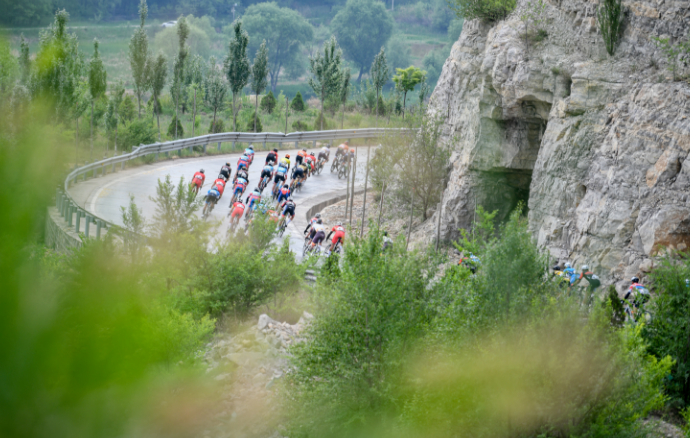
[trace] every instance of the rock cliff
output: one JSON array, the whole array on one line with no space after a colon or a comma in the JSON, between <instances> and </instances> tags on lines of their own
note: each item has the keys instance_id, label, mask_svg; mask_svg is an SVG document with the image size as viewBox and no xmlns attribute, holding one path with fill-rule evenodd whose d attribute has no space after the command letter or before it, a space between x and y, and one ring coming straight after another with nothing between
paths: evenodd
<instances>
[{"instance_id":1,"label":"rock cliff","mask_svg":"<svg viewBox=\"0 0 690 438\"><path fill-rule=\"evenodd\" d=\"M524 24L519 18L527 2L519 0L517 9L504 21L491 25L475 21L467 22L446 63L429 103L429 113L444 119L444 139L453 147L451 178L443 196L441 215L441 236L446 239L457 238L459 228L470 226L476 205L498 210L503 218L520 200L528 204L529 226L539 243L557 259L590 264L607 281L619 281L649 269L654 252L661 246L690 247L690 162L686 160L690 151L690 86L685 82L672 82L664 57L653 42L653 36L670 37L674 42L688 37L690 30L690 2L678 0L623 1L625 9L624 33L613 57L608 55L594 17L598 1L574 0L547 0L544 28L549 35L543 41L526 44L523 35ZM417 230L417 236L428 236L436 226L437 215Z\"/></svg>"}]
</instances>

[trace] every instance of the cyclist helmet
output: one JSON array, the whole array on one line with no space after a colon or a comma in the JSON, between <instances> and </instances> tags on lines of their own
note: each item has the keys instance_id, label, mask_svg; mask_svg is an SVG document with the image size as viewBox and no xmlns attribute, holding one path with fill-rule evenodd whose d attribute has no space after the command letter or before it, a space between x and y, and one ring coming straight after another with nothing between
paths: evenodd
<instances>
[{"instance_id":1,"label":"cyclist helmet","mask_svg":"<svg viewBox=\"0 0 690 438\"><path fill-rule=\"evenodd\" d=\"M286 153L285 158L289 159L291 157L289 156L291 155L287 154Z\"/></svg>"},{"instance_id":2,"label":"cyclist helmet","mask_svg":"<svg viewBox=\"0 0 690 438\"><path fill-rule=\"evenodd\" d=\"M200 169L200 173L204 174L205 173L204 169Z\"/></svg>"},{"instance_id":3,"label":"cyclist helmet","mask_svg":"<svg viewBox=\"0 0 690 438\"><path fill-rule=\"evenodd\" d=\"M315 216L317 219L321 218L321 214L320 213L316 213Z\"/></svg>"},{"instance_id":4,"label":"cyclist helmet","mask_svg":"<svg viewBox=\"0 0 690 438\"><path fill-rule=\"evenodd\" d=\"M572 268L572 265L568 262L565 263L565 268L568 269Z\"/></svg>"},{"instance_id":5,"label":"cyclist helmet","mask_svg":"<svg viewBox=\"0 0 690 438\"><path fill-rule=\"evenodd\" d=\"M388 232L386 231L384 231L383 234L383 236L388 236Z\"/></svg>"},{"instance_id":6,"label":"cyclist helmet","mask_svg":"<svg viewBox=\"0 0 690 438\"><path fill-rule=\"evenodd\" d=\"M336 224L336 226L342 226L342 222L338 221Z\"/></svg>"},{"instance_id":7,"label":"cyclist helmet","mask_svg":"<svg viewBox=\"0 0 690 438\"><path fill-rule=\"evenodd\" d=\"M322 224L323 223L322 219L318 218L316 223L318 224Z\"/></svg>"},{"instance_id":8,"label":"cyclist helmet","mask_svg":"<svg viewBox=\"0 0 690 438\"><path fill-rule=\"evenodd\" d=\"M308 153L308 155L313 156L314 154L314 152L312 151Z\"/></svg>"},{"instance_id":9,"label":"cyclist helmet","mask_svg":"<svg viewBox=\"0 0 690 438\"><path fill-rule=\"evenodd\" d=\"M288 184L284 184L283 188L289 188L289 185Z\"/></svg>"},{"instance_id":10,"label":"cyclist helmet","mask_svg":"<svg viewBox=\"0 0 690 438\"><path fill-rule=\"evenodd\" d=\"M631 282L634 283L639 283L640 279L638 277L634 276L633 278L632 276Z\"/></svg>"},{"instance_id":11,"label":"cyclist helmet","mask_svg":"<svg viewBox=\"0 0 690 438\"><path fill-rule=\"evenodd\" d=\"M589 269L588 265L582 265L581 267L581 271L584 272L588 271Z\"/></svg>"},{"instance_id":12,"label":"cyclist helmet","mask_svg":"<svg viewBox=\"0 0 690 438\"><path fill-rule=\"evenodd\" d=\"M345 145L349 145L349 141L345 141L344 143Z\"/></svg>"},{"instance_id":13,"label":"cyclist helmet","mask_svg":"<svg viewBox=\"0 0 690 438\"><path fill-rule=\"evenodd\" d=\"M276 147L275 149L274 147L273 152L278 153L278 149Z\"/></svg>"},{"instance_id":14,"label":"cyclist helmet","mask_svg":"<svg viewBox=\"0 0 690 438\"><path fill-rule=\"evenodd\" d=\"M231 165L230 162L226 162L225 164L226 166L230 166Z\"/></svg>"},{"instance_id":15,"label":"cyclist helmet","mask_svg":"<svg viewBox=\"0 0 690 438\"><path fill-rule=\"evenodd\" d=\"M248 148L252 150L254 149L252 144L250 144Z\"/></svg>"},{"instance_id":16,"label":"cyclist helmet","mask_svg":"<svg viewBox=\"0 0 690 438\"><path fill-rule=\"evenodd\" d=\"M306 152L306 149L304 148L301 150L304 152Z\"/></svg>"}]
</instances>

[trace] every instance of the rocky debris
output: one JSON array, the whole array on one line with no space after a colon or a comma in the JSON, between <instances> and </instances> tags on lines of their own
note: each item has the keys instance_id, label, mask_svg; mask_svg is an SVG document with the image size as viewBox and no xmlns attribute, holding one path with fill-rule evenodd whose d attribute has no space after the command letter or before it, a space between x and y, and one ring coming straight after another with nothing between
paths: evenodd
<instances>
[{"instance_id":1,"label":"rocky debris","mask_svg":"<svg viewBox=\"0 0 690 438\"><path fill-rule=\"evenodd\" d=\"M633 275L643 276L660 247L690 248L690 96L690 84L670 81L665 57L651 38L659 35L678 42L689 36L690 3L659 0L640 0L631 4L622 38L613 57L606 53L591 0L547 2L543 27L549 36L541 42L525 45L520 17L529 2L519 0L517 8L508 18L494 25L468 20L446 63L429 103L429 113L444 118L444 140L452 144L451 173L441 207L441 237L446 240L457 239L460 229L470 227L476 206L499 211L500 220L521 200L529 205L529 226L540 246L548 250L555 260L591 265L605 282L623 283ZM422 245L430 241L436 232L437 214L417 229L412 240Z\"/></svg>"},{"instance_id":2,"label":"rocky debris","mask_svg":"<svg viewBox=\"0 0 690 438\"><path fill-rule=\"evenodd\" d=\"M203 437L266 437L275 435L282 419L281 400L276 396L275 389L290 367L289 358L289 347L304 340L303 335L306 327L314 317L305 311L296 324L275 321L266 314L259 315L258 323L238 333L220 335L208 346L204 358L207 365L207 373L213 380L219 393L219 404L215 422L204 431Z\"/></svg>"}]
</instances>

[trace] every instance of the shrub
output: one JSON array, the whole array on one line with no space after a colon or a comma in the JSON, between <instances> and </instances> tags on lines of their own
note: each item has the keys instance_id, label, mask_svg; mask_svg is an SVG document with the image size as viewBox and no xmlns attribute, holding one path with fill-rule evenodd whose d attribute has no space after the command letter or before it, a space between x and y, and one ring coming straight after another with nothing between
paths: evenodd
<instances>
[{"instance_id":1,"label":"shrub","mask_svg":"<svg viewBox=\"0 0 690 438\"><path fill-rule=\"evenodd\" d=\"M301 132L305 132L310 130L308 124L300 120L299 120L292 122L292 128L294 131Z\"/></svg>"},{"instance_id":2,"label":"shrub","mask_svg":"<svg viewBox=\"0 0 690 438\"><path fill-rule=\"evenodd\" d=\"M212 134L225 132L225 129L223 120L219 118L217 118L215 122L215 126L214 128L213 120L210 121L209 128L208 132Z\"/></svg>"},{"instance_id":3,"label":"shrub","mask_svg":"<svg viewBox=\"0 0 690 438\"><path fill-rule=\"evenodd\" d=\"M167 134L170 137L174 139L184 137L184 131L182 123L176 118L178 117L174 115L168 127ZM175 128L175 127L177 124L177 132ZM175 135L177 133L177 138Z\"/></svg>"},{"instance_id":4,"label":"shrub","mask_svg":"<svg viewBox=\"0 0 690 438\"><path fill-rule=\"evenodd\" d=\"M306 109L306 105L300 92L298 91L293 99L290 104L290 107L292 110L300 112L305 110Z\"/></svg>"},{"instance_id":5,"label":"shrub","mask_svg":"<svg viewBox=\"0 0 690 438\"><path fill-rule=\"evenodd\" d=\"M151 144L156 142L158 138L158 133L151 120L147 118L142 118L133 121L123 129L120 129L118 140L118 145L128 150L135 146Z\"/></svg>"},{"instance_id":6,"label":"shrub","mask_svg":"<svg viewBox=\"0 0 690 438\"><path fill-rule=\"evenodd\" d=\"M333 129L333 122L329 122L329 120L325 117L323 113L319 113L319 116L315 119L314 124L314 130L317 131L322 129L321 123L323 119L323 130Z\"/></svg>"},{"instance_id":7,"label":"shrub","mask_svg":"<svg viewBox=\"0 0 690 438\"><path fill-rule=\"evenodd\" d=\"M119 107L119 116L121 121L125 123L132 121L136 116L137 111L136 106L131 95L126 95Z\"/></svg>"},{"instance_id":8,"label":"shrub","mask_svg":"<svg viewBox=\"0 0 690 438\"><path fill-rule=\"evenodd\" d=\"M261 103L260 106L261 110L269 114L272 114L276 106L276 100L271 90L269 93L261 99Z\"/></svg>"},{"instance_id":9,"label":"shrub","mask_svg":"<svg viewBox=\"0 0 690 438\"><path fill-rule=\"evenodd\" d=\"M612 56L615 51L615 47L620 37L621 27L623 15L622 13L621 0L602 0L596 14L600 30L605 43L607 52Z\"/></svg>"},{"instance_id":10,"label":"shrub","mask_svg":"<svg viewBox=\"0 0 690 438\"><path fill-rule=\"evenodd\" d=\"M381 116L385 116L386 111L385 108L385 104L382 96L380 95L379 94L378 101L378 114Z\"/></svg>"},{"instance_id":11,"label":"shrub","mask_svg":"<svg viewBox=\"0 0 690 438\"><path fill-rule=\"evenodd\" d=\"M502 20L508 16L516 7L516 0L450 0L449 5L458 17L466 20L479 19L489 22L493 22Z\"/></svg>"},{"instance_id":12,"label":"shrub","mask_svg":"<svg viewBox=\"0 0 690 438\"><path fill-rule=\"evenodd\" d=\"M262 128L261 118L256 114L252 113L248 122L247 123L246 128L246 132L254 132L260 133L258 132L263 132L263 126ZM256 125L255 124L254 122L256 119ZM255 132L255 130L255 126L256 126L256 130Z\"/></svg>"}]
</instances>

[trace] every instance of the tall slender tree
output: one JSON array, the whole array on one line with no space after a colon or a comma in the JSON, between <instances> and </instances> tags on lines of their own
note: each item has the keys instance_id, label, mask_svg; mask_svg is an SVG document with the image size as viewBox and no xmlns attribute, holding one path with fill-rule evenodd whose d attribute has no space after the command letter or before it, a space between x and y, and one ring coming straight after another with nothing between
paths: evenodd
<instances>
[{"instance_id":1,"label":"tall slender tree","mask_svg":"<svg viewBox=\"0 0 690 438\"><path fill-rule=\"evenodd\" d=\"M232 94L233 120L233 130L237 132L237 97L248 83L251 70L247 53L247 48L249 41L249 36L242 28L242 24L241 20L237 20L233 26L233 34L229 46L229 52L225 62L226 73Z\"/></svg>"},{"instance_id":2,"label":"tall slender tree","mask_svg":"<svg viewBox=\"0 0 690 438\"><path fill-rule=\"evenodd\" d=\"M119 110L124 98L125 90L124 83L119 80L111 90L106 113L106 129L111 132L114 131L114 153L117 154L118 127L120 119Z\"/></svg>"},{"instance_id":3,"label":"tall slender tree","mask_svg":"<svg viewBox=\"0 0 690 438\"><path fill-rule=\"evenodd\" d=\"M93 127L94 117L95 101L99 99L105 95L107 84L107 73L104 67L99 51L99 43L97 39L94 39L94 54L89 64L88 73L88 79L91 102L90 138L91 159L93 155L94 139L94 132Z\"/></svg>"},{"instance_id":4,"label":"tall slender tree","mask_svg":"<svg viewBox=\"0 0 690 438\"><path fill-rule=\"evenodd\" d=\"M175 99L175 138L178 138L178 129L179 121L178 110L180 94L184 86L186 61L188 54L188 49L186 45L186 41L189 35L189 27L184 16L180 16L177 22L178 43L179 47L178 54L175 58L173 66L173 81L171 89Z\"/></svg>"},{"instance_id":5,"label":"tall slender tree","mask_svg":"<svg viewBox=\"0 0 690 438\"><path fill-rule=\"evenodd\" d=\"M31 69L31 64L29 46L23 34L21 34L19 63L21 76L21 83L26 86L29 81Z\"/></svg>"},{"instance_id":6,"label":"tall slender tree","mask_svg":"<svg viewBox=\"0 0 690 438\"><path fill-rule=\"evenodd\" d=\"M344 129L344 111L349 94L350 86L351 72L349 68L342 71L342 77L340 85L339 94L339 99L342 108L341 113L341 129Z\"/></svg>"},{"instance_id":7,"label":"tall slender tree","mask_svg":"<svg viewBox=\"0 0 690 438\"><path fill-rule=\"evenodd\" d=\"M251 85L252 89L255 93L255 102L254 129L255 133L257 129L258 97L266 88L268 84L267 78L268 74L268 51L266 46L266 42L264 39L258 50L253 64L251 70Z\"/></svg>"},{"instance_id":8,"label":"tall slender tree","mask_svg":"<svg viewBox=\"0 0 690 438\"><path fill-rule=\"evenodd\" d=\"M411 66L406 69L396 69L397 74L392 78L396 85L396 89L403 94L403 120L405 115L406 101L406 96L408 92L413 90L415 86L423 81L426 75L426 72L414 66Z\"/></svg>"},{"instance_id":9,"label":"tall slender tree","mask_svg":"<svg viewBox=\"0 0 690 438\"><path fill-rule=\"evenodd\" d=\"M203 70L204 66L203 59L200 55L194 55L189 63L187 71L187 80L188 86L193 95L192 127L192 137L195 136L197 91L203 86L204 76Z\"/></svg>"},{"instance_id":10,"label":"tall slender tree","mask_svg":"<svg viewBox=\"0 0 690 438\"><path fill-rule=\"evenodd\" d=\"M379 100L379 95L383 86L388 82L390 75L385 52L385 48L381 47L380 51L375 57L370 70L370 77L376 91L376 127L378 127L379 106L378 108Z\"/></svg>"},{"instance_id":11,"label":"tall slender tree","mask_svg":"<svg viewBox=\"0 0 690 438\"><path fill-rule=\"evenodd\" d=\"M311 76L308 82L310 86L319 97L321 102L321 125L320 129L323 130L324 108L324 101L340 91L342 76L341 70L342 66L342 52L339 48L335 37L331 37L331 39L325 43L323 53L317 52L316 56L310 58L310 68Z\"/></svg>"},{"instance_id":12,"label":"tall slender tree","mask_svg":"<svg viewBox=\"0 0 690 438\"><path fill-rule=\"evenodd\" d=\"M134 90L137 97L138 109L138 117L141 118L141 99L143 94L149 89L150 81L150 55L148 37L145 28L145 22L147 17L148 11L146 0L141 0L139 6L140 27L136 29L129 42L129 60L134 82Z\"/></svg>"},{"instance_id":13,"label":"tall slender tree","mask_svg":"<svg viewBox=\"0 0 690 438\"><path fill-rule=\"evenodd\" d=\"M216 117L217 111L222 109L228 89L228 85L222 71L222 66L218 65L215 57L211 57L209 60L209 66L206 78L204 82L204 100L207 105L213 109L213 121L211 127L212 133L215 133Z\"/></svg>"},{"instance_id":14,"label":"tall slender tree","mask_svg":"<svg viewBox=\"0 0 690 438\"><path fill-rule=\"evenodd\" d=\"M159 112L160 114L159 103L159 98L166 83L167 75L167 61L165 57L161 52L152 63L151 74L151 82L152 96L154 100L154 109L157 119L157 124L159 132L159 143L161 140L161 134Z\"/></svg>"}]
</instances>

